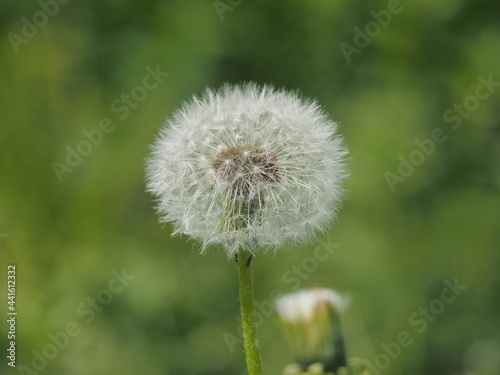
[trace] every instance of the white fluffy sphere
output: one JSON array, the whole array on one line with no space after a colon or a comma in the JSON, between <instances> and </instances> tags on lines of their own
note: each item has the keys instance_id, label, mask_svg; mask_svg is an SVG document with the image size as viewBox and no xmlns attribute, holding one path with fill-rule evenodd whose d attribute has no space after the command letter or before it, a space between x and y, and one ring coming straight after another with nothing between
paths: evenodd
<instances>
[{"instance_id":1,"label":"white fluffy sphere","mask_svg":"<svg viewBox=\"0 0 500 375\"><path fill-rule=\"evenodd\" d=\"M212 244L222 245L229 255L236 253L239 247L255 252L264 249L275 249L289 244L306 242L315 238L318 231L327 230L333 221L342 192L341 183L345 176L344 161L346 152L341 139L336 133L337 124L329 119L316 102L302 99L295 94L265 86L247 84L242 86L225 85L218 91L207 90L205 94L186 103L167 122L153 146L147 165L147 188L156 196L161 222L172 222L175 228L174 234L186 234L203 243L202 250Z\"/></svg>"}]
</instances>

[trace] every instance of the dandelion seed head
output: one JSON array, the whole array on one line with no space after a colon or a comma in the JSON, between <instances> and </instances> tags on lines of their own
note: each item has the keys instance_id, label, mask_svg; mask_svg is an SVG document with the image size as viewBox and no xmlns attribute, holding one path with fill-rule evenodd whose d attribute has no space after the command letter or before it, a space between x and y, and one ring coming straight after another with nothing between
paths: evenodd
<instances>
[{"instance_id":1,"label":"dandelion seed head","mask_svg":"<svg viewBox=\"0 0 500 375\"><path fill-rule=\"evenodd\" d=\"M172 222L175 229L173 234L187 234L202 243L202 250L213 244L222 246L230 256L240 247L255 252L313 240L319 232L328 230L334 220L342 194L342 182L346 175L344 164L346 153L342 140L337 134L337 124L329 119L316 102L302 99L296 94L266 86L247 84L240 86L225 85L218 91L210 90L186 103L165 124L152 148L152 152L148 160L146 173L148 190L155 195L161 222Z\"/></svg>"},{"instance_id":2,"label":"dandelion seed head","mask_svg":"<svg viewBox=\"0 0 500 375\"><path fill-rule=\"evenodd\" d=\"M276 303L276 313L296 361L300 363L304 368L313 363L320 362L325 368L325 373L333 371L338 367L346 364L344 340L341 331L339 315L347 305L348 300L335 291L327 288L313 288L299 291L282 296Z\"/></svg>"},{"instance_id":3,"label":"dandelion seed head","mask_svg":"<svg viewBox=\"0 0 500 375\"><path fill-rule=\"evenodd\" d=\"M343 311L349 302L348 298L344 297L334 290L326 288L314 288L301 290L282 296L276 303L276 312L282 320L290 322L308 321L314 319L316 311L323 308L327 308L337 312Z\"/></svg>"}]
</instances>

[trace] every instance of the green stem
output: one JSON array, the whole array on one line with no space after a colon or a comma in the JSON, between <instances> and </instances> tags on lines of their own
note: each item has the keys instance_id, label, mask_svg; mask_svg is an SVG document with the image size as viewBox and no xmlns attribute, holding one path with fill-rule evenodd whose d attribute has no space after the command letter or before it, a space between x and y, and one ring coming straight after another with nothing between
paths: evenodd
<instances>
[{"instance_id":1,"label":"green stem","mask_svg":"<svg viewBox=\"0 0 500 375\"><path fill-rule=\"evenodd\" d=\"M255 322L256 320L254 304L253 284L251 264L246 265L251 256L250 252L240 249L238 256L239 279L240 289L240 302L242 321L242 326L247 367L249 375L262 375L262 366L260 352L257 341L257 328Z\"/></svg>"}]
</instances>

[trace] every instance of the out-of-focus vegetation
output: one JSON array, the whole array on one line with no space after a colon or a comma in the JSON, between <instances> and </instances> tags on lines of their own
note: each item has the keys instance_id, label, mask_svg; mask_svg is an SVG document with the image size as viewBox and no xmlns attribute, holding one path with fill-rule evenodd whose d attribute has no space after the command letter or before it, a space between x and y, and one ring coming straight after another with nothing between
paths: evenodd
<instances>
[{"instance_id":1,"label":"out-of-focus vegetation","mask_svg":"<svg viewBox=\"0 0 500 375\"><path fill-rule=\"evenodd\" d=\"M64 332L68 323L75 322L78 334L61 341L54 359L35 361L42 374L63 375L154 374L245 374L245 365L239 338L236 264L217 251L198 255L199 245L184 238L170 238L171 227L157 224L151 197L143 190L144 159L161 123L184 100L210 86L251 80L296 90L316 99L340 124L350 151L351 178L336 228L323 235L319 245L304 246L254 258L260 341L266 374L279 374L291 358L271 311L271 300L278 294L319 283L351 295L351 304L341 318L349 356L365 358L388 374L460 374L491 375L500 373L500 163L500 25L498 21L500 3L492 1L318 1L300 2L278 1L211 1L73 1L44 10L38 2L0 2L0 244L2 313L6 312L6 264L17 264L17 364L33 368L32 360L52 342L49 335ZM123 270L134 279L121 289L113 281ZM0 373L19 373L7 366L5 356L0 362ZM143 83L150 70L165 72ZM468 288L447 292L455 281ZM343 42L356 49L347 59ZM389 344L400 341L405 336L399 352ZM1 333L1 348L6 349L6 334ZM393 349L389 362L380 355ZM372 35L362 38L357 28Z\"/></svg>"}]
</instances>

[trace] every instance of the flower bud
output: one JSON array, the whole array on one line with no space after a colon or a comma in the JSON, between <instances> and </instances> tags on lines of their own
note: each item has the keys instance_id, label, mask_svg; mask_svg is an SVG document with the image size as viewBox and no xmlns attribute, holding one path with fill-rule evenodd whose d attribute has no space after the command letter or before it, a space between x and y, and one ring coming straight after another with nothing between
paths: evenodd
<instances>
[{"instance_id":1,"label":"flower bud","mask_svg":"<svg viewBox=\"0 0 500 375\"><path fill-rule=\"evenodd\" d=\"M346 366L346 357L343 337L340 326L340 313L347 304L347 300L335 291L324 288L313 288L285 295L276 302L276 312L295 360L304 370L314 363L320 363L323 367L324 372L334 372L341 366Z\"/></svg>"}]
</instances>

